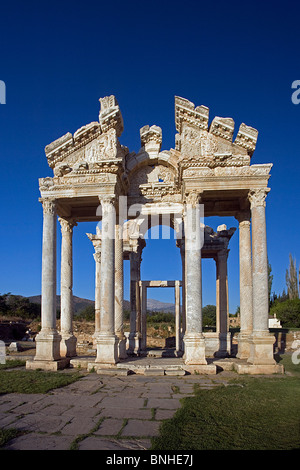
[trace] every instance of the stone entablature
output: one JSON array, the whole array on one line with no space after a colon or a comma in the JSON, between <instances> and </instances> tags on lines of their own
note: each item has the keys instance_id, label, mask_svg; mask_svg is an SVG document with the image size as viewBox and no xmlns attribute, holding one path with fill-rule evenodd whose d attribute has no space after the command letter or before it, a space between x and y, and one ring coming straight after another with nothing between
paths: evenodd
<instances>
[{"instance_id":1,"label":"stone entablature","mask_svg":"<svg viewBox=\"0 0 300 470\"><path fill-rule=\"evenodd\" d=\"M129 204L153 202L182 202L182 195L199 186L203 191L203 202L206 198L210 215L217 215L224 211L225 202L215 194L213 207L211 209L210 190L222 191L226 180L226 190L233 192L230 203L233 209L231 216L240 208L235 206L237 191L264 188L267 184L272 164L250 165L251 157L255 148L258 132L250 126L241 123L236 139L232 141L234 123L231 118L215 117L208 127L209 110L204 106L195 107L193 103L183 98L175 97L175 119L176 125L175 148L161 151L162 131L160 127L146 125L140 129L141 148L138 153L131 152L118 141L123 129L123 120L119 106L114 96L100 99L101 107L98 122L92 122L82 127L72 135L68 133L45 147L45 151L49 165L53 170L55 176L39 179L41 198L68 199L78 197L90 197L94 215L85 213L87 220L96 219L94 208L99 202L98 197L105 194L122 194L128 196Z\"/></svg>"}]
</instances>

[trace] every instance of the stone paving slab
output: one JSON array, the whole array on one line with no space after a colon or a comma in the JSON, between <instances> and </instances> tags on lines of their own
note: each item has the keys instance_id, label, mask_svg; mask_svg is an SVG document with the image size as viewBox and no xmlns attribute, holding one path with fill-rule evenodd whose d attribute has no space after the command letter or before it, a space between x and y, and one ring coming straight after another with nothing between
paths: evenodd
<instances>
[{"instance_id":1,"label":"stone paving slab","mask_svg":"<svg viewBox=\"0 0 300 470\"><path fill-rule=\"evenodd\" d=\"M122 440L103 438L102 439L92 436L87 438L80 442L78 446L79 450L105 450L112 451L135 450L145 450L149 449L151 445L151 441L146 439L134 440L128 440L122 439Z\"/></svg>"},{"instance_id":2,"label":"stone paving slab","mask_svg":"<svg viewBox=\"0 0 300 470\"><path fill-rule=\"evenodd\" d=\"M124 422L122 419L112 418L105 418L101 423L99 427L100 428L93 433L96 435L100 435L105 436L109 435L113 436L118 435L121 431L123 427Z\"/></svg>"},{"instance_id":3,"label":"stone paving slab","mask_svg":"<svg viewBox=\"0 0 300 470\"><path fill-rule=\"evenodd\" d=\"M61 431L60 431L62 435L69 435L76 437L77 435L88 434L89 434L92 429L96 426L98 420L97 417L82 416L78 417L77 418L76 416L71 419L62 427Z\"/></svg>"},{"instance_id":4,"label":"stone paving slab","mask_svg":"<svg viewBox=\"0 0 300 470\"><path fill-rule=\"evenodd\" d=\"M133 396L131 397L123 397L121 392L120 395L122 396L113 396L115 397L108 396L102 399L100 406L102 408L108 407L111 408L111 407L126 408L126 409L131 408L135 409L138 408L142 408L144 405L145 400L142 398L137 398Z\"/></svg>"},{"instance_id":5,"label":"stone paving slab","mask_svg":"<svg viewBox=\"0 0 300 470\"><path fill-rule=\"evenodd\" d=\"M123 419L127 418L128 419L132 418L133 419L150 420L152 417L151 409L136 409L132 408L128 409L115 408L117 407L112 408L108 407L101 410L101 416L106 417Z\"/></svg>"},{"instance_id":6,"label":"stone paving slab","mask_svg":"<svg viewBox=\"0 0 300 470\"><path fill-rule=\"evenodd\" d=\"M43 435L34 433L30 433L11 440L5 448L7 450L68 450L72 442L73 438L72 436L62 438L61 436L51 435Z\"/></svg>"},{"instance_id":7,"label":"stone paving slab","mask_svg":"<svg viewBox=\"0 0 300 470\"><path fill-rule=\"evenodd\" d=\"M161 423L153 420L153 421L138 420L130 419L122 431L122 436L141 437L152 437L157 435L158 433L159 427Z\"/></svg>"},{"instance_id":8,"label":"stone paving slab","mask_svg":"<svg viewBox=\"0 0 300 470\"><path fill-rule=\"evenodd\" d=\"M149 398L147 405L147 407L151 408L168 409L176 409L180 408L180 403L179 399L173 398Z\"/></svg>"},{"instance_id":9,"label":"stone paving slab","mask_svg":"<svg viewBox=\"0 0 300 470\"><path fill-rule=\"evenodd\" d=\"M0 396L0 427L18 429L26 433L6 443L5 449L18 450L62 450L76 447L80 450L143 450L151 448L151 437L158 435L160 426L163 420L171 418L181 406L181 399L193 396L195 386L210 389L220 384L225 386L232 373L218 380L217 376L147 376L131 375L114 377L90 372L78 381L67 386L42 394L8 394Z\"/></svg>"}]
</instances>

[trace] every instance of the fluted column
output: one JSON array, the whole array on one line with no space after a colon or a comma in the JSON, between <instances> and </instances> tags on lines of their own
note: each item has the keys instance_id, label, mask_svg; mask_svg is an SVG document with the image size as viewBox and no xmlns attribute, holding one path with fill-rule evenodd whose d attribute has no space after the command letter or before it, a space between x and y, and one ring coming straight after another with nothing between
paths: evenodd
<instances>
[{"instance_id":1,"label":"fluted column","mask_svg":"<svg viewBox=\"0 0 300 470\"><path fill-rule=\"evenodd\" d=\"M123 226L116 225L115 252L115 333L118 338L118 350L119 358L124 360L127 356L126 351L126 337L124 336L123 325L123 295L124 297L123 288L123 240L121 231Z\"/></svg>"},{"instance_id":2,"label":"fluted column","mask_svg":"<svg viewBox=\"0 0 300 470\"><path fill-rule=\"evenodd\" d=\"M61 338L56 329L56 225L57 221L56 204L54 200L42 199L43 209L43 234L42 257L42 290L41 313L41 330L36 339L36 352L35 361L57 361L60 357L60 340Z\"/></svg>"},{"instance_id":3,"label":"fluted column","mask_svg":"<svg viewBox=\"0 0 300 470\"><path fill-rule=\"evenodd\" d=\"M267 253L266 225L265 210L265 200L268 190L262 189L257 190L252 190L248 193L251 206L252 232L252 265L253 287L253 333L250 342L250 355L248 362L255 365L264 364L275 364L273 353L273 344L275 339L273 335L270 335L268 328L268 305L269 301L268 290L268 276Z\"/></svg>"},{"instance_id":4,"label":"fluted column","mask_svg":"<svg viewBox=\"0 0 300 470\"><path fill-rule=\"evenodd\" d=\"M200 215L199 195L195 193L190 193L187 197L184 216L185 238L185 260L186 282L186 330L184 338L184 343L185 351L184 356L186 364L206 364L205 353L205 342L202 330L202 287L201 264L201 254L202 240L200 222Z\"/></svg>"},{"instance_id":5,"label":"fluted column","mask_svg":"<svg viewBox=\"0 0 300 470\"><path fill-rule=\"evenodd\" d=\"M140 253L133 251L130 254L130 309L131 307L130 316L130 326L129 343L128 354L138 354L140 349L139 340L140 340L138 328L138 305L139 287Z\"/></svg>"},{"instance_id":6,"label":"fluted column","mask_svg":"<svg viewBox=\"0 0 300 470\"><path fill-rule=\"evenodd\" d=\"M95 363L100 363L104 365L110 365L118 362L118 340L115 334L115 244L115 224L116 216L113 198L101 198L102 218L102 232L101 255L101 295L100 318L100 331L97 337L97 355Z\"/></svg>"},{"instance_id":7,"label":"fluted column","mask_svg":"<svg viewBox=\"0 0 300 470\"><path fill-rule=\"evenodd\" d=\"M242 211L236 215L236 217L239 223L239 265L240 287L240 332L238 336L238 350L237 357L241 359L249 359L250 351L249 339L252 334L253 325L252 312L253 314L252 301L252 261L251 252L250 211Z\"/></svg>"},{"instance_id":8,"label":"fluted column","mask_svg":"<svg viewBox=\"0 0 300 470\"><path fill-rule=\"evenodd\" d=\"M186 327L186 300L185 302L186 296L186 281L185 260L185 241L183 237L182 239L178 239L176 243L177 245L180 249L182 268L182 306L181 319L182 321L180 335L180 348L182 351L183 347L183 337L185 333Z\"/></svg>"},{"instance_id":9,"label":"fluted column","mask_svg":"<svg viewBox=\"0 0 300 470\"><path fill-rule=\"evenodd\" d=\"M181 344L180 323L180 281L176 280L175 283L175 329L176 346L175 348L177 356L181 350Z\"/></svg>"},{"instance_id":10,"label":"fluted column","mask_svg":"<svg viewBox=\"0 0 300 470\"><path fill-rule=\"evenodd\" d=\"M228 332L228 293L227 270L227 264L228 254L229 250L225 249L218 252L216 261L217 269L217 297L216 320L217 332L219 336L219 349L215 355L222 357L228 355L228 340L227 336Z\"/></svg>"},{"instance_id":11,"label":"fluted column","mask_svg":"<svg viewBox=\"0 0 300 470\"><path fill-rule=\"evenodd\" d=\"M75 222L71 219L61 218L60 216L59 220L61 227L62 238L61 251L61 333L61 337L60 352L61 356L69 357L76 356L76 339L73 333L73 258L72 241L73 229Z\"/></svg>"},{"instance_id":12,"label":"fluted column","mask_svg":"<svg viewBox=\"0 0 300 470\"><path fill-rule=\"evenodd\" d=\"M145 282L141 281L139 282L140 288L141 310L141 335L140 348L141 352L145 352L147 349L147 288L145 284Z\"/></svg>"},{"instance_id":13,"label":"fluted column","mask_svg":"<svg viewBox=\"0 0 300 470\"><path fill-rule=\"evenodd\" d=\"M95 250L95 252L93 256L95 261L95 323L94 342L96 342L97 337L100 331L100 318L101 296L101 245L98 244L94 246Z\"/></svg>"}]
</instances>

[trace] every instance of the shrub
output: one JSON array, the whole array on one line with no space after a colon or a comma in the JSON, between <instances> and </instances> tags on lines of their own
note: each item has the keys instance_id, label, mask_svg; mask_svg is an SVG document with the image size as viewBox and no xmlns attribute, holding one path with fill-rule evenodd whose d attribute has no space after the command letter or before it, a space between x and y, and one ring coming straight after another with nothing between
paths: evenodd
<instances>
[{"instance_id":1,"label":"shrub","mask_svg":"<svg viewBox=\"0 0 300 470\"><path fill-rule=\"evenodd\" d=\"M0 314L4 316L13 316L18 317L24 319L31 319L40 318L41 308L40 304L30 302L29 299L21 296L15 295L9 293L7 294L0 295Z\"/></svg>"},{"instance_id":2,"label":"shrub","mask_svg":"<svg viewBox=\"0 0 300 470\"><path fill-rule=\"evenodd\" d=\"M174 323L175 321L174 315L171 313L158 312L158 313L150 315L147 316L147 322L151 324L154 323Z\"/></svg>"},{"instance_id":3,"label":"shrub","mask_svg":"<svg viewBox=\"0 0 300 470\"><path fill-rule=\"evenodd\" d=\"M95 309L93 305L90 305L88 306L82 310L79 311L75 318L78 320L94 321L95 319Z\"/></svg>"}]
</instances>

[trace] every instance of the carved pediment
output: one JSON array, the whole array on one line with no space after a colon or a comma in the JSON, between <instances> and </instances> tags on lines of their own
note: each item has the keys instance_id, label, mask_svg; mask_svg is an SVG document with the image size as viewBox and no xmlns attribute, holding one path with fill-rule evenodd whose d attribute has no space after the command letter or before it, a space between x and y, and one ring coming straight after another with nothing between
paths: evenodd
<instances>
[{"instance_id":1,"label":"carved pediment","mask_svg":"<svg viewBox=\"0 0 300 470\"><path fill-rule=\"evenodd\" d=\"M45 151L49 165L53 170L55 176L63 176L67 174L72 174L95 173L105 171L109 171L109 168L115 170L114 166L111 165L112 161L117 167L123 165L123 161L127 150L119 142L118 138L121 134L123 130L123 119L117 102L114 96L100 98L101 108L99 116L99 122L92 122L78 129L74 134L68 133L45 147Z\"/></svg>"},{"instance_id":2,"label":"carved pediment","mask_svg":"<svg viewBox=\"0 0 300 470\"><path fill-rule=\"evenodd\" d=\"M162 129L156 125L145 125L140 130L140 148L137 153L129 152L128 148L120 144L119 139L123 131L123 120L119 106L115 97L111 95L100 99L100 108L99 119L79 128L73 135L69 132L45 147L45 151L49 165L53 170L55 177L40 179L40 191L58 192L62 189L68 191L74 187L94 186L95 195L102 187L111 185L118 193L130 196L132 200L181 201L183 189L189 179L195 186L197 178L202 181L218 179L231 180L235 178L246 179L252 178L254 182L269 178L269 168L250 166L250 160L255 148L258 134L257 130L242 123L233 139L235 123L232 118L215 117L209 124L209 109L205 106L196 106L185 98L175 97L175 121L177 133L175 137L175 148L161 151L162 141Z\"/></svg>"},{"instance_id":3,"label":"carved pediment","mask_svg":"<svg viewBox=\"0 0 300 470\"><path fill-rule=\"evenodd\" d=\"M179 160L181 168L187 168L191 166L200 166L214 168L221 166L249 166L251 156L255 149L257 139L258 131L255 129L242 123L235 140L233 142L234 122L232 118L227 118L215 117L208 127L209 109L204 106L195 107L193 103L183 98L175 97L175 121L177 133L175 141L175 148L180 154Z\"/></svg>"},{"instance_id":4,"label":"carved pediment","mask_svg":"<svg viewBox=\"0 0 300 470\"><path fill-rule=\"evenodd\" d=\"M159 164L157 165L151 165L143 166L131 175L129 194L131 196L143 196L150 199L156 199L168 195L177 193L176 177L175 172L171 168L164 165Z\"/></svg>"}]
</instances>

